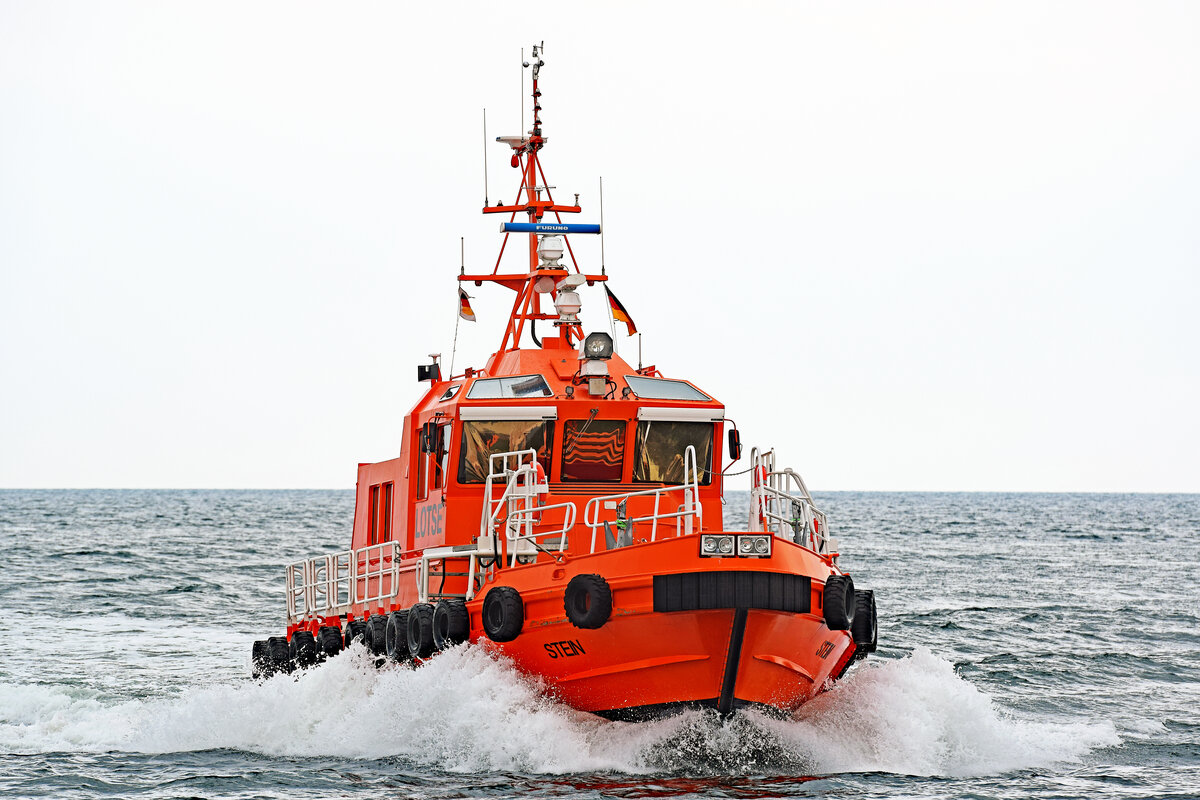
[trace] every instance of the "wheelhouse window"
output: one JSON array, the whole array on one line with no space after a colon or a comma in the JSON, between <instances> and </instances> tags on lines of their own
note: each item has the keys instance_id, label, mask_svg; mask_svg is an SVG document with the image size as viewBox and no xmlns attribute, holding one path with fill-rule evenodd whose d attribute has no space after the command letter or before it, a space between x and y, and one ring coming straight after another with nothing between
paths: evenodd
<instances>
[{"instance_id":1,"label":"wheelhouse window","mask_svg":"<svg viewBox=\"0 0 1200 800\"><path fill-rule=\"evenodd\" d=\"M543 420L504 420L500 421L464 421L460 451L461 455L458 470L458 482L466 484L485 483L490 470L490 457L495 454L525 450L534 450L537 454L537 459L548 476L552 453L553 421Z\"/></svg>"},{"instance_id":2,"label":"wheelhouse window","mask_svg":"<svg viewBox=\"0 0 1200 800\"><path fill-rule=\"evenodd\" d=\"M656 378L651 378L643 376L626 375L625 380L630 389L640 398L693 401L707 401L712 399L685 381Z\"/></svg>"},{"instance_id":3,"label":"wheelhouse window","mask_svg":"<svg viewBox=\"0 0 1200 800\"><path fill-rule=\"evenodd\" d=\"M617 482L621 481L627 422L620 420L572 420L564 422L564 433L561 481Z\"/></svg>"},{"instance_id":4,"label":"wheelhouse window","mask_svg":"<svg viewBox=\"0 0 1200 800\"><path fill-rule=\"evenodd\" d=\"M494 378L476 379L467 394L468 399L504 399L553 396L543 375L530 375Z\"/></svg>"},{"instance_id":5,"label":"wheelhouse window","mask_svg":"<svg viewBox=\"0 0 1200 800\"><path fill-rule=\"evenodd\" d=\"M702 471L699 482L704 485L711 483L711 468L714 425L709 422L657 421L642 420L638 424L635 436L633 480L639 482L679 484L684 481L684 454L689 445L695 448L698 469Z\"/></svg>"}]
</instances>

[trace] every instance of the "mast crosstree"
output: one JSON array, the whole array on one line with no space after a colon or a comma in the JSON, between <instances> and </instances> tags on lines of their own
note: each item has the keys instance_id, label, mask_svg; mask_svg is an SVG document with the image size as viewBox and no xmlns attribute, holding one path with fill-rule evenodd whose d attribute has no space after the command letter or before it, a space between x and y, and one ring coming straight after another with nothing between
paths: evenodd
<instances>
[{"instance_id":1,"label":"mast crosstree","mask_svg":"<svg viewBox=\"0 0 1200 800\"><path fill-rule=\"evenodd\" d=\"M478 286L486 282L499 284L514 291L516 295L500 346L492 360L510 350L518 349L527 324L533 336L536 321L553 321L565 346L572 347L585 336L575 314L543 308L542 295L552 295L552 302L557 306L564 291L571 293L583 281L590 285L608 280L605 274L586 274L580 268L569 239L570 234L600 234L601 225L564 222L562 215L582 212L576 193L574 205L559 204L553 199L552 187L546 178L540 155L547 142L540 117L542 92L539 84L540 70L544 65L544 44L533 45L531 61L523 61L523 67L532 70L532 128L519 136L498 136L495 140L511 147L510 165L521 171L520 185L513 203L482 207L483 214L509 214L508 222L500 225L504 236L493 271L485 274L460 274L457 280L474 282ZM501 273L500 268L509 239L514 234L526 234L528 245L528 272ZM569 267L560 262L564 247L570 261ZM577 278L563 284L573 273L583 277L582 281ZM518 214L526 215L526 222L517 222ZM553 215L553 222L546 219L548 213Z\"/></svg>"}]
</instances>

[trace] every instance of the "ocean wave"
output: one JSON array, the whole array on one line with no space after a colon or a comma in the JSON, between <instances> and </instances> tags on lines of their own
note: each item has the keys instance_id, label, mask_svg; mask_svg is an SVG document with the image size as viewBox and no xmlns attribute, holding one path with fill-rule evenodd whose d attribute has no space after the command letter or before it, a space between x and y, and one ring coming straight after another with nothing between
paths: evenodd
<instances>
[{"instance_id":1,"label":"ocean wave","mask_svg":"<svg viewBox=\"0 0 1200 800\"><path fill-rule=\"evenodd\" d=\"M454 648L418 669L397 666L377 671L358 646L314 670L264 681L190 687L167 699L124 699L66 687L31 684L0 684L0 748L15 753L66 751L164 753L228 749L285 757L397 758L421 766L453 772L500 771L540 774L611 773L697 775L790 775L859 772L960 776L992 774L1079 759L1094 749L1120 743L1109 721L1031 722L1013 718L957 673L948 661L920 648L904 659L860 664L848 677L787 720L749 711L722 722L714 713L695 711L648 723L609 722L555 702L505 660L478 646Z\"/></svg>"}]
</instances>

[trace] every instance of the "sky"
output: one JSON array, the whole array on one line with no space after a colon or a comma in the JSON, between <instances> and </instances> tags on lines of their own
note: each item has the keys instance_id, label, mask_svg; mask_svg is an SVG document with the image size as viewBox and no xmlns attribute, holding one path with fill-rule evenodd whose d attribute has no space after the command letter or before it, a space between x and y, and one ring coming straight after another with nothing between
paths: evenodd
<instances>
[{"instance_id":1,"label":"sky","mask_svg":"<svg viewBox=\"0 0 1200 800\"><path fill-rule=\"evenodd\" d=\"M491 138L520 132L520 50L543 40L544 167L560 201L580 192L581 222L599 222L598 179L604 178L605 261L611 285L639 326L645 362L695 383L725 403L747 446L772 447L817 490L1200 491L1200 5L1188 2L569 3L517 8L503 3L82 2L0 0L0 487L352 488L358 464L398 455L403 417L422 392L414 367L453 348L461 236L468 271L491 269L500 243L495 216L484 217L483 108ZM498 344L511 299L502 287L471 288L478 322L458 327L454 370L481 365ZM488 144L487 197L512 199L520 181L502 144ZM600 288L583 292L585 328L609 328ZM596 238L573 242L586 269L599 268ZM620 352L635 361L637 340L617 335Z\"/></svg>"}]
</instances>

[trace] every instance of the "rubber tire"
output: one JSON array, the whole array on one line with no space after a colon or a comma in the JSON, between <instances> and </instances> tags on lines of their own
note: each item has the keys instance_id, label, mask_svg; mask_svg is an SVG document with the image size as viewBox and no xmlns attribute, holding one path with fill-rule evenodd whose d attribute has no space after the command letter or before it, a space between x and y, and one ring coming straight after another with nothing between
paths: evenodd
<instances>
[{"instance_id":1,"label":"rubber tire","mask_svg":"<svg viewBox=\"0 0 1200 800\"><path fill-rule=\"evenodd\" d=\"M289 643L286 635L267 638L265 647L267 669L266 673L268 677L277 673L289 673L293 670Z\"/></svg>"},{"instance_id":2,"label":"rubber tire","mask_svg":"<svg viewBox=\"0 0 1200 800\"><path fill-rule=\"evenodd\" d=\"M855 594L856 608L854 618L851 625L851 632L856 645L856 653L861 653L863 658L868 653L876 652L877 646L877 620L875 600L873 590L857 590Z\"/></svg>"},{"instance_id":3,"label":"rubber tire","mask_svg":"<svg viewBox=\"0 0 1200 800\"><path fill-rule=\"evenodd\" d=\"M338 655L343 650L343 642L341 630L338 626L325 625L320 628L317 635L317 644L320 660L324 660Z\"/></svg>"},{"instance_id":4,"label":"rubber tire","mask_svg":"<svg viewBox=\"0 0 1200 800\"><path fill-rule=\"evenodd\" d=\"M386 656L386 617L381 614L374 614L367 619L364 634L364 641L369 652L376 657Z\"/></svg>"},{"instance_id":5,"label":"rubber tire","mask_svg":"<svg viewBox=\"0 0 1200 800\"><path fill-rule=\"evenodd\" d=\"M364 620L358 619L348 621L343 634L343 643L345 649L349 649L353 642L357 640L365 641L365 630L366 624Z\"/></svg>"},{"instance_id":6,"label":"rubber tire","mask_svg":"<svg viewBox=\"0 0 1200 800\"><path fill-rule=\"evenodd\" d=\"M569 582L564 592L564 609L569 620L575 627L583 629L597 629L603 626L611 616L612 608L612 594L610 586L604 578L597 574L581 574L573 577Z\"/></svg>"},{"instance_id":7,"label":"rubber tire","mask_svg":"<svg viewBox=\"0 0 1200 800\"><path fill-rule=\"evenodd\" d=\"M485 597L482 608L483 626L486 635L493 641L502 643L514 640L520 633L524 623L524 615L523 602L518 591L514 587L500 586L491 588Z\"/></svg>"},{"instance_id":8,"label":"rubber tire","mask_svg":"<svg viewBox=\"0 0 1200 800\"><path fill-rule=\"evenodd\" d=\"M315 665L318 661L318 650L314 635L309 630L299 630L292 635L290 646L291 660L296 668L305 669Z\"/></svg>"},{"instance_id":9,"label":"rubber tire","mask_svg":"<svg viewBox=\"0 0 1200 800\"><path fill-rule=\"evenodd\" d=\"M439 651L444 650L467 641L469 634L470 623L465 601L455 598L440 600L435 606L432 623L433 640L435 649Z\"/></svg>"},{"instance_id":10,"label":"rubber tire","mask_svg":"<svg viewBox=\"0 0 1200 800\"><path fill-rule=\"evenodd\" d=\"M408 620L409 612L405 610L397 610L388 615L386 629L385 641L387 657L391 662L405 662L411 659L408 649Z\"/></svg>"},{"instance_id":11,"label":"rubber tire","mask_svg":"<svg viewBox=\"0 0 1200 800\"><path fill-rule=\"evenodd\" d=\"M824 619L825 623L830 630L849 630L855 615L856 605L854 585L849 575L829 575L826 580L824 588L822 602Z\"/></svg>"},{"instance_id":12,"label":"rubber tire","mask_svg":"<svg viewBox=\"0 0 1200 800\"><path fill-rule=\"evenodd\" d=\"M252 643L251 664L251 678L258 679L267 675L270 673L267 658L267 640L257 640Z\"/></svg>"},{"instance_id":13,"label":"rubber tire","mask_svg":"<svg viewBox=\"0 0 1200 800\"><path fill-rule=\"evenodd\" d=\"M434 654L433 628L434 606L429 603L417 603L408 610L407 636L408 654L413 658L427 659Z\"/></svg>"}]
</instances>

